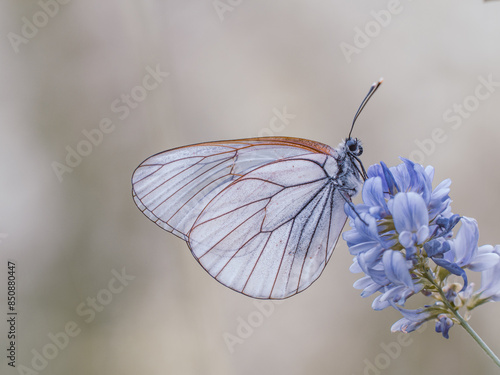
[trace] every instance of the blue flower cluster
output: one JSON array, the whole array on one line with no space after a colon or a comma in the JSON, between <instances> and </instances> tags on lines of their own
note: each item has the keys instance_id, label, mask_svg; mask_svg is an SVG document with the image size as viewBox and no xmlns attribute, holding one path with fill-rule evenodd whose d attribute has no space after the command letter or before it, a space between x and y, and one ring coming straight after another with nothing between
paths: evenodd
<instances>
[{"instance_id":1,"label":"blue flower cluster","mask_svg":"<svg viewBox=\"0 0 500 375\"><path fill-rule=\"evenodd\" d=\"M350 253L355 257L350 270L354 273L364 272L365 276L355 282L354 287L362 290L361 296L365 297L378 293L371 306L377 311L392 306L404 316L392 326L391 331L410 332L416 330L426 321L435 320L437 332L448 338L448 330L456 323L460 324L455 314L461 307L470 310L486 302L500 300L500 246L487 245L478 247L479 231L475 219L454 215L451 211L449 195L451 180L445 180L432 189L434 167L425 167L403 158L403 163L395 167L388 168L383 162L379 165L372 165L367 172L368 178L364 184L362 192L363 203L358 205L346 204L345 209L352 229L344 233L343 238L348 244ZM404 308L405 302L418 292L433 299L433 303L421 308L412 310ZM474 293L474 284L468 282L466 270L481 272L481 288ZM454 229L460 223L459 230Z\"/></svg>"}]
</instances>

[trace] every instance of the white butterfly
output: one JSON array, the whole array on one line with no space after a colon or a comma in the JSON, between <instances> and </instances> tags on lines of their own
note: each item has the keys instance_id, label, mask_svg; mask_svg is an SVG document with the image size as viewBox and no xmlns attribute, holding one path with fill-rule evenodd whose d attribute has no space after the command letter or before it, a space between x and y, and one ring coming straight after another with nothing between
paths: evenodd
<instances>
[{"instance_id":1,"label":"white butterfly","mask_svg":"<svg viewBox=\"0 0 500 375\"><path fill-rule=\"evenodd\" d=\"M306 289L319 277L331 256L346 220L343 205L359 192L365 177L365 171L358 157L362 152L361 141L349 137L334 149L324 144L304 139L287 137L268 137L204 143L172 149L155 155L147 159L135 170L132 179L134 201L142 212L159 226L186 241L193 255L207 272L218 281L231 289L255 298L280 299L289 297ZM353 124L366 103L383 81L372 86L357 112Z\"/></svg>"}]
</instances>

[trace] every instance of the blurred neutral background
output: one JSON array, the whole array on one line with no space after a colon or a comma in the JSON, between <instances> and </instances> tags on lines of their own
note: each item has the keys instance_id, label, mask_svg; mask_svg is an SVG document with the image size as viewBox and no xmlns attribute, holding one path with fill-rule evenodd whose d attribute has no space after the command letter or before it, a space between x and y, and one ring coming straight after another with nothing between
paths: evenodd
<instances>
[{"instance_id":1,"label":"blurred neutral background","mask_svg":"<svg viewBox=\"0 0 500 375\"><path fill-rule=\"evenodd\" d=\"M500 78L500 2L380 0L332 1L149 0L25 1L4 0L0 6L0 127L1 192L0 197L0 294L1 302L0 346L4 354L7 345L6 300L7 259L16 261L18 289L17 364L42 374L364 374L495 373L495 366L460 327L453 327L449 341L433 332L433 326L404 338L390 332L391 325L401 317L394 311L375 312L351 285L359 276L348 272L352 260L342 240L321 278L306 291L279 304L259 304L220 285L204 272L192 257L185 243L155 226L141 214L132 201L130 179L134 168L147 157L165 149L205 141L269 135L304 137L336 146L347 134L354 113L372 82L384 76L385 81L360 118L353 134L365 141L364 166L382 161L394 166L402 155L436 167L435 184L447 177L452 178L453 211L479 220L482 243L500 243L497 211L500 207L498 163ZM471 324L496 352L500 353L499 305L487 304L473 314ZM10 367L3 353L0 362L2 375L19 373ZM283 110L290 115L285 121L272 121Z\"/></svg>"}]
</instances>

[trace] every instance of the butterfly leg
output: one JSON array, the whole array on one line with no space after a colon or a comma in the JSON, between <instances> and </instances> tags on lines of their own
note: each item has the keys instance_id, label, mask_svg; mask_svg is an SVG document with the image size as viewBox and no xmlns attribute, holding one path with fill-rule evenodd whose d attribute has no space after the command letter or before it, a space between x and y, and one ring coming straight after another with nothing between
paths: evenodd
<instances>
[{"instance_id":1,"label":"butterfly leg","mask_svg":"<svg viewBox=\"0 0 500 375\"><path fill-rule=\"evenodd\" d=\"M350 199L346 198L344 194L341 194L341 195L344 199L346 202L355 213L362 222L364 224L367 226L369 226L368 225L361 217L357 211L354 205Z\"/></svg>"}]
</instances>

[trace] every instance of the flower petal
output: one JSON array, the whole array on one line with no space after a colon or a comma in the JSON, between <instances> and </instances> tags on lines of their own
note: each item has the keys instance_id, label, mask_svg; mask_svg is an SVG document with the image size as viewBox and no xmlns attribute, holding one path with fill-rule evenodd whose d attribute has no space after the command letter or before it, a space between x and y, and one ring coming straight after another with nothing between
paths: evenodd
<instances>
[{"instance_id":1,"label":"flower petal","mask_svg":"<svg viewBox=\"0 0 500 375\"><path fill-rule=\"evenodd\" d=\"M382 296L384 296L383 294L378 296L373 300L372 307L372 309L378 311L382 310L392 305L391 304L390 302L386 300L382 300Z\"/></svg>"},{"instance_id":2,"label":"flower petal","mask_svg":"<svg viewBox=\"0 0 500 375\"><path fill-rule=\"evenodd\" d=\"M450 245L447 240L445 240L441 237L437 238L435 238L424 244L424 250L426 251L427 255L427 256L432 258L435 257L442 258L443 255L451 249Z\"/></svg>"},{"instance_id":3,"label":"flower petal","mask_svg":"<svg viewBox=\"0 0 500 375\"><path fill-rule=\"evenodd\" d=\"M500 260L500 254L495 253L495 248L491 245L483 245L478 248L477 256L475 258L468 266L469 269L476 272L483 271L495 266Z\"/></svg>"},{"instance_id":4,"label":"flower petal","mask_svg":"<svg viewBox=\"0 0 500 375\"><path fill-rule=\"evenodd\" d=\"M382 178L377 176L369 179L364 183L362 193L363 203L369 207L367 211L370 215L377 219L381 219L389 214L388 211L389 211L386 203L384 190L382 180Z\"/></svg>"},{"instance_id":5,"label":"flower petal","mask_svg":"<svg viewBox=\"0 0 500 375\"><path fill-rule=\"evenodd\" d=\"M381 161L382 171L383 169L383 174L385 178L389 193L392 195L395 195L400 191L398 186L395 180L393 175L390 170L383 161L382 163Z\"/></svg>"},{"instance_id":6,"label":"flower petal","mask_svg":"<svg viewBox=\"0 0 500 375\"><path fill-rule=\"evenodd\" d=\"M421 244L428 238L429 234L429 228L427 225L423 225L425 226L421 226L417 231L416 236L416 242L419 244Z\"/></svg>"},{"instance_id":7,"label":"flower petal","mask_svg":"<svg viewBox=\"0 0 500 375\"><path fill-rule=\"evenodd\" d=\"M428 320L432 318L431 313L422 308L414 310L410 310L402 308L394 304L391 305L396 309L403 314L403 318L394 323L391 328L392 332L400 331L406 333L412 332L420 327L424 323Z\"/></svg>"},{"instance_id":8,"label":"flower petal","mask_svg":"<svg viewBox=\"0 0 500 375\"><path fill-rule=\"evenodd\" d=\"M413 282L410 274L408 270L407 262L403 256L399 251L393 251L389 250L384 252L382 259L386 275L389 280L397 285L401 285L402 284L410 288L413 288Z\"/></svg>"},{"instance_id":9,"label":"flower petal","mask_svg":"<svg viewBox=\"0 0 500 375\"><path fill-rule=\"evenodd\" d=\"M418 193L411 192L407 193L398 193L394 198L391 209L397 233L401 233L404 231L410 231L414 233L418 232L422 226L428 226L428 215L427 208L423 199Z\"/></svg>"},{"instance_id":10,"label":"flower petal","mask_svg":"<svg viewBox=\"0 0 500 375\"><path fill-rule=\"evenodd\" d=\"M448 339L449 337L448 331L453 325L454 324L452 320L444 314L440 314L437 318L438 320L435 327L435 331L442 334L444 338Z\"/></svg>"},{"instance_id":11,"label":"flower petal","mask_svg":"<svg viewBox=\"0 0 500 375\"><path fill-rule=\"evenodd\" d=\"M428 203L429 215L431 220L442 214L449 206L451 200L448 195L450 190L449 186L451 185L451 179L446 179L439 184L432 192L430 202Z\"/></svg>"},{"instance_id":12,"label":"flower petal","mask_svg":"<svg viewBox=\"0 0 500 375\"><path fill-rule=\"evenodd\" d=\"M479 294L481 298L487 299L493 301L500 301L500 262L497 262L495 266L485 270L481 274L481 287L476 294ZM493 250L493 252L500 256L500 245L496 245Z\"/></svg>"},{"instance_id":13,"label":"flower petal","mask_svg":"<svg viewBox=\"0 0 500 375\"><path fill-rule=\"evenodd\" d=\"M477 243L478 245L479 233L478 226L476 220L468 217L461 217L461 226L455 238L451 243L456 259L456 263L461 267L469 265L473 261L476 256L478 248Z\"/></svg>"},{"instance_id":14,"label":"flower petal","mask_svg":"<svg viewBox=\"0 0 500 375\"><path fill-rule=\"evenodd\" d=\"M500 256L498 254L492 253L488 253L490 254L481 254L477 256L476 257L474 261L469 264L468 268L473 271L477 272L479 271L483 271L495 266L499 261L500 260Z\"/></svg>"},{"instance_id":15,"label":"flower petal","mask_svg":"<svg viewBox=\"0 0 500 375\"><path fill-rule=\"evenodd\" d=\"M399 235L398 239L401 245L406 248L410 247L415 243L413 234L409 231L402 231Z\"/></svg>"},{"instance_id":16,"label":"flower petal","mask_svg":"<svg viewBox=\"0 0 500 375\"><path fill-rule=\"evenodd\" d=\"M468 281L467 275L466 275L465 271L456 264L443 259L437 258L432 258L435 263L439 266L446 269L447 270L451 273L455 275L460 276L464 279L464 285L462 289L463 290L467 287Z\"/></svg>"}]
</instances>

